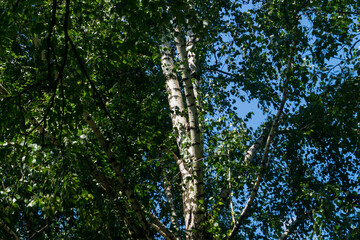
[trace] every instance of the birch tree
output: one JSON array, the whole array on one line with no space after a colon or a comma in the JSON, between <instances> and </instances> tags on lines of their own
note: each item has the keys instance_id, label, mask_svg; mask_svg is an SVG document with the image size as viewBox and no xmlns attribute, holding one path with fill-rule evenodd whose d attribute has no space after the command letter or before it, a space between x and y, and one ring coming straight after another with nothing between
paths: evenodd
<instances>
[{"instance_id":1,"label":"birch tree","mask_svg":"<svg viewBox=\"0 0 360 240\"><path fill-rule=\"evenodd\" d=\"M359 61L359 11L356 1L314 1L276 0L252 1L208 0L146 1L142 0L102 1L53 1L2 1L0 38L0 237L7 239L206 239L299 239L316 238L355 239L359 237L359 112L360 108Z\"/></svg>"}]
</instances>

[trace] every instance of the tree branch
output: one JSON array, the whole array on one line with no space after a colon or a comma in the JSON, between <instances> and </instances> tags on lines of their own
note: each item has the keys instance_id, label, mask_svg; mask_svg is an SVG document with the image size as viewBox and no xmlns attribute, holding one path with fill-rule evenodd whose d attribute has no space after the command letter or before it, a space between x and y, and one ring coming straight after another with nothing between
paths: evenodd
<instances>
[{"instance_id":1,"label":"tree branch","mask_svg":"<svg viewBox=\"0 0 360 240\"><path fill-rule=\"evenodd\" d=\"M20 239L16 233L8 227L6 223L4 223L0 218L0 227L1 227L10 235L15 239L17 240L21 240Z\"/></svg>"},{"instance_id":2,"label":"tree branch","mask_svg":"<svg viewBox=\"0 0 360 240\"><path fill-rule=\"evenodd\" d=\"M0 94L3 95L9 95L9 93L5 88L5 86L4 88L0 82Z\"/></svg>"},{"instance_id":3,"label":"tree branch","mask_svg":"<svg viewBox=\"0 0 360 240\"><path fill-rule=\"evenodd\" d=\"M232 199L232 195L231 178L231 169L229 166L228 173L228 188L230 192L230 197L229 195L230 201L230 206L232 221L232 222L235 226L236 221L235 220L235 216L234 207Z\"/></svg>"},{"instance_id":4,"label":"tree branch","mask_svg":"<svg viewBox=\"0 0 360 240\"><path fill-rule=\"evenodd\" d=\"M50 60L51 48L51 41L53 29L56 24L56 16L57 4L57 0L53 0L52 5L51 20L49 24L49 28L47 38L47 58L48 76L48 81L51 81L51 64Z\"/></svg>"},{"instance_id":5,"label":"tree branch","mask_svg":"<svg viewBox=\"0 0 360 240\"><path fill-rule=\"evenodd\" d=\"M260 148L266 136L264 132L263 132L260 137L256 140L256 142L250 146L250 147L246 152L244 159L244 161L246 164L250 163L253 158L256 154Z\"/></svg>"},{"instance_id":6,"label":"tree branch","mask_svg":"<svg viewBox=\"0 0 360 240\"><path fill-rule=\"evenodd\" d=\"M121 171L120 166L111 150L109 143L105 139L103 135L100 131L97 125L87 111L83 111L83 116L85 120L91 128L93 132L97 138L103 150L106 154L110 163L114 170L118 179L120 180L121 188L126 195L131 204L131 206L134 210L136 215L142 226L146 234L147 238L151 239L150 238L149 225L145 217L140 205L135 198L135 194L133 190L129 186L127 180L124 175Z\"/></svg>"},{"instance_id":7,"label":"tree branch","mask_svg":"<svg viewBox=\"0 0 360 240\"><path fill-rule=\"evenodd\" d=\"M122 186L122 189L126 194L142 226L142 232L138 231L134 231L135 226L131 226L132 229L136 234L140 235L145 232L147 239L151 239L149 229L149 225L148 221L141 212L141 206L134 197L134 193L129 187L125 178L121 172L119 166L115 161L115 158L107 142L100 131L88 112L84 110L83 116L88 124L92 129L100 144L103 149L108 157L119 179ZM92 173L93 177L99 181L102 185L105 191L113 197L116 197L116 192L109 183L105 176L94 166L93 166L92 162L88 161L88 165L91 166ZM46 137L50 139L50 142L56 146L60 146L59 145L58 141L50 134L48 132L33 116L29 121L35 126L34 130L35 129L41 133L44 133ZM9 95L7 89L0 84L0 95ZM62 73L65 67L66 57L64 61L59 72L58 78L62 77ZM0 226L6 226L4 222L0 222ZM67 12L69 6L67 5ZM157 217L152 216L153 219ZM67 4L70 2L67 0ZM133 225L133 223L129 225ZM156 221L160 222L159 220Z\"/></svg>"},{"instance_id":8,"label":"tree branch","mask_svg":"<svg viewBox=\"0 0 360 240\"><path fill-rule=\"evenodd\" d=\"M207 71L213 72L217 72L230 76L235 76L233 74L223 71L219 69L214 68L210 69L212 68L206 68Z\"/></svg>"},{"instance_id":9,"label":"tree branch","mask_svg":"<svg viewBox=\"0 0 360 240\"><path fill-rule=\"evenodd\" d=\"M175 35L175 42L180 63L180 68L183 82L184 86L185 99L187 107L188 113L188 118L189 124L191 145L190 150L190 157L194 160L198 159L202 157L202 153L200 147L200 140L199 122L198 113L195 95L194 90L194 86L191 77L189 63L187 57L187 53L186 51L184 38L180 26L176 26L174 29ZM194 167L196 170L196 163Z\"/></svg>"},{"instance_id":10,"label":"tree branch","mask_svg":"<svg viewBox=\"0 0 360 240\"><path fill-rule=\"evenodd\" d=\"M91 171L92 176L99 182L104 190L109 196L110 198L115 199L115 198L118 194L118 190L114 189L112 185L110 180L106 178L106 176L95 166L94 165L92 161L88 158L86 162ZM37 126L36 127L35 129L41 133L44 133L45 137L48 138L53 145L59 147L59 143L55 138L55 137L50 134L34 117L30 118L30 120L33 126ZM133 221L132 221L127 218L125 212L124 214L124 218L127 223L128 221L129 231L130 229L134 232L139 236L141 236L143 229L142 230L138 230L136 226L137 224ZM8 95L10 94L0 83L0 89L4 95ZM101 140L102 146L106 145L106 142L99 130L98 134ZM97 125L93 125L94 128ZM85 115L87 114L89 113L85 113Z\"/></svg>"},{"instance_id":11,"label":"tree branch","mask_svg":"<svg viewBox=\"0 0 360 240\"><path fill-rule=\"evenodd\" d=\"M98 104L100 108L104 111L107 117L108 117L115 128L118 129L117 125L107 109L105 104L103 98L97 89L95 85L95 84L90 77L76 48L76 47L67 32L66 31L66 35L68 35L68 40L73 50L75 56L79 64L81 69L85 76L98 99Z\"/></svg>"},{"instance_id":12,"label":"tree branch","mask_svg":"<svg viewBox=\"0 0 360 240\"><path fill-rule=\"evenodd\" d=\"M296 229L300 222L304 220L311 212L311 209L307 211L304 214L299 217L295 218L297 219L293 221L284 232L278 239L279 240L286 240Z\"/></svg>"},{"instance_id":13,"label":"tree branch","mask_svg":"<svg viewBox=\"0 0 360 240\"><path fill-rule=\"evenodd\" d=\"M156 216L150 213L149 212L150 218L153 222L151 224L152 227L159 233L164 237L169 240L174 240L179 239L168 229L167 228Z\"/></svg>"},{"instance_id":14,"label":"tree branch","mask_svg":"<svg viewBox=\"0 0 360 240\"><path fill-rule=\"evenodd\" d=\"M121 171L119 164L117 163L114 155L111 150L109 143L105 139L103 135L100 131L98 127L91 117L87 111L84 111L83 115L85 120L92 129L100 144L107 156L120 182L121 186L121 190L125 193L131 204L131 208L133 208L137 217L140 222L144 232L145 232L148 239L151 239L149 229L149 223L145 216L144 207L136 200L134 191L130 187L125 177ZM165 227L157 217L150 213L148 213L153 221L150 225L157 231L165 237L169 239L176 239L173 233Z\"/></svg>"},{"instance_id":15,"label":"tree branch","mask_svg":"<svg viewBox=\"0 0 360 240\"><path fill-rule=\"evenodd\" d=\"M293 56L294 44L291 48L291 53L288 59L285 78L285 86L283 92L282 100L276 115L274 119L269 133L267 139L258 175L254 186L251 194L246 204L235 225L231 231L229 235L229 240L234 238L237 233L242 222L245 218L250 209L259 189L263 176L265 170L267 165L267 160L271 143L275 133L278 124L283 111L283 109L287 100L287 95L288 91L286 85L288 81L288 74L290 73L292 66L292 60Z\"/></svg>"},{"instance_id":16,"label":"tree branch","mask_svg":"<svg viewBox=\"0 0 360 240\"><path fill-rule=\"evenodd\" d=\"M31 239L35 237L35 236L43 231L49 227L49 226L48 222L46 225L39 230L35 230L35 233L29 238Z\"/></svg>"},{"instance_id":17,"label":"tree branch","mask_svg":"<svg viewBox=\"0 0 360 240\"><path fill-rule=\"evenodd\" d=\"M162 149L165 151L169 154L170 154L177 164L179 168L180 172L183 177L185 176L186 177L190 176L190 174L186 167L185 166L184 161L182 159L178 158L178 156L172 151L164 145L163 144Z\"/></svg>"},{"instance_id":18,"label":"tree branch","mask_svg":"<svg viewBox=\"0 0 360 240\"><path fill-rule=\"evenodd\" d=\"M233 239L235 235L236 235L243 220L249 211L257 193L261 182L263 177L264 171L266 167L267 159L269 151L273 136L274 136L275 130L278 124L279 118L280 120L281 113L287 99L287 89L285 89L283 93L283 98L280 107L274 120L269 134L267 140L260 167L256 182L253 188L251 195L248 200L246 205L243 210L238 219L229 236L229 239Z\"/></svg>"}]
</instances>

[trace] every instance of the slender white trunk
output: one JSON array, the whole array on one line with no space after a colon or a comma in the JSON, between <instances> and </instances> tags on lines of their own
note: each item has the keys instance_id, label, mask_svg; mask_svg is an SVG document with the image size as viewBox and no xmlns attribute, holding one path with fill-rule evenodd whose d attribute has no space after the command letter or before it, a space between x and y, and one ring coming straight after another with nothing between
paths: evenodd
<instances>
[{"instance_id":1,"label":"slender white trunk","mask_svg":"<svg viewBox=\"0 0 360 240\"><path fill-rule=\"evenodd\" d=\"M170 22L174 27L172 36L174 39L178 63L178 71L175 70L173 56L171 55L170 46L168 40L163 41L161 55L162 70L166 78L166 86L169 98L173 128L178 132L177 141L179 147L180 159L176 160L182 176L183 206L186 234L186 239L204 239L203 235L204 231L203 220L205 219L204 198L202 152L201 132L199 124L200 96L199 97L198 68L196 62L196 55L194 50L196 41L195 35L189 26L188 36L182 31L182 27L176 23L176 17ZM181 92L178 75L181 75L181 79L183 84ZM192 10L193 6L188 2L189 6L188 10ZM168 11L172 10L170 5ZM186 108L183 106L186 102Z\"/></svg>"},{"instance_id":2,"label":"slender white trunk","mask_svg":"<svg viewBox=\"0 0 360 240\"><path fill-rule=\"evenodd\" d=\"M183 81L185 97L187 107L190 137L189 156L191 164L190 169L191 179L186 179L186 187L183 200L187 206L185 214L185 224L188 231L187 239L192 239L196 238L198 239L202 238L203 227L202 223L205 213L204 209L203 178L202 153L199 123L199 117L196 100L194 85L191 76L191 71L189 66L188 57L186 49L184 37L180 27L176 26L174 30L175 32L175 42L180 63L181 76Z\"/></svg>"},{"instance_id":3,"label":"slender white trunk","mask_svg":"<svg viewBox=\"0 0 360 240\"><path fill-rule=\"evenodd\" d=\"M177 142L180 152L184 152L182 150L183 148L182 143L186 136L186 129L188 128L188 124L187 120L180 86L176 74L174 70L174 64L173 57L171 53L170 44L168 41L164 41L164 42L161 46L161 56L162 70L166 78L166 88L168 95L168 100L170 109L173 128L176 128Z\"/></svg>"},{"instance_id":4,"label":"slender white trunk","mask_svg":"<svg viewBox=\"0 0 360 240\"><path fill-rule=\"evenodd\" d=\"M199 118L195 93L198 90L194 90L194 85L192 80L184 38L179 27L176 27L174 36L178 57L180 63L179 67L184 89L185 101L183 99L178 78L174 66L174 61L170 49L170 43L165 40L161 47L161 59L163 72L166 77L166 86L173 127L177 132L177 142L181 156L177 163L182 176L183 196L183 206L185 222L185 227L187 231L187 239L195 239L202 231L202 222L204 218L203 201L204 203L203 188L202 157L201 141L199 125ZM186 102L187 117L185 112L184 102Z\"/></svg>"},{"instance_id":5,"label":"slender white trunk","mask_svg":"<svg viewBox=\"0 0 360 240\"><path fill-rule=\"evenodd\" d=\"M176 132L177 138L177 143L181 157L179 159L174 153L174 157L179 168L182 178L183 202L183 208L185 220L185 226L188 226L191 219L191 202L189 201L188 190L191 182L186 179L191 179L191 175L187 168L191 163L189 157L189 153L185 144L188 137L188 124L187 120L181 91L179 82L177 78L176 73L174 69L174 63L170 48L170 43L166 41L161 45L161 57L162 69L164 74L166 78L166 88L168 95L168 100L171 113L172 125Z\"/></svg>"}]
</instances>

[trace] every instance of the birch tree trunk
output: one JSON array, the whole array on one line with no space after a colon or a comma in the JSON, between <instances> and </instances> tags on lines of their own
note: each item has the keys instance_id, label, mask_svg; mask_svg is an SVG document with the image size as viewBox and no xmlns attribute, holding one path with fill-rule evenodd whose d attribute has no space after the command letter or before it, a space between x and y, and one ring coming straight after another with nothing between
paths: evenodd
<instances>
[{"instance_id":1,"label":"birch tree trunk","mask_svg":"<svg viewBox=\"0 0 360 240\"><path fill-rule=\"evenodd\" d=\"M189 54L186 48L185 38L181 27L177 25L174 28L174 38L179 68L180 72L177 74L175 70L174 56L171 52L169 41L164 41L161 47L161 54L162 68L163 72L166 77L166 86L173 127L176 132L177 140L180 156L177 162L182 178L182 186L183 208L187 235L187 239L204 239L204 231L202 223L205 215L204 204L203 174L201 140L199 124L199 117L197 100L198 98L198 92L191 76L195 75L195 58L194 53ZM188 55L192 60L191 64L192 66L190 70ZM180 74L183 86L180 85L178 76ZM192 40L189 46L193 47L194 41ZM181 88L183 89L185 95L182 95ZM192 34L191 39L195 38Z\"/></svg>"}]
</instances>

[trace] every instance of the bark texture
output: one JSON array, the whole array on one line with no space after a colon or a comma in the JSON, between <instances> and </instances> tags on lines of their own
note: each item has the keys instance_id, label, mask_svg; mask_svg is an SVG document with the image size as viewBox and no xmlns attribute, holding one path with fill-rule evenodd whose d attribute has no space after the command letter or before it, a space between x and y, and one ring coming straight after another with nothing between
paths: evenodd
<instances>
[{"instance_id":1,"label":"bark texture","mask_svg":"<svg viewBox=\"0 0 360 240\"><path fill-rule=\"evenodd\" d=\"M202 239L204 230L202 224L205 216L204 205L203 169L202 164L202 148L199 121L199 110L197 101L199 97L195 81L192 77L196 74L195 55L191 50L194 44L194 34L190 36L187 47L185 40L184 33L180 25L174 25L174 39L178 62L176 63L179 70L177 73L174 61L175 57L171 50L169 41L164 40L161 49L161 55L162 69L166 79L166 86L173 127L176 132L178 146L180 154L176 161L180 171L182 179L183 193L183 207L185 222L185 227L187 231L187 239ZM180 82L178 76L181 76L183 86L180 86ZM189 59L191 59L191 68L189 65ZM181 89L183 89L184 95L182 93Z\"/></svg>"}]
</instances>

